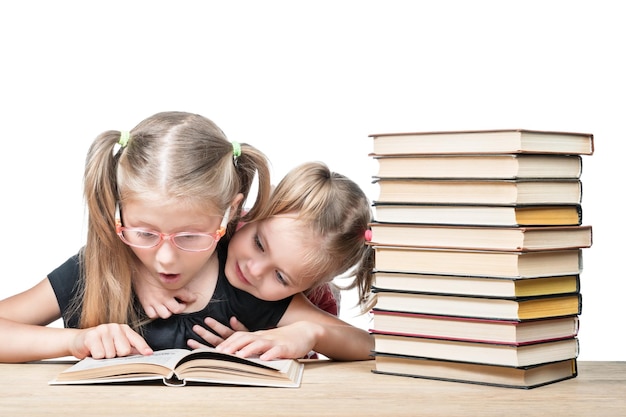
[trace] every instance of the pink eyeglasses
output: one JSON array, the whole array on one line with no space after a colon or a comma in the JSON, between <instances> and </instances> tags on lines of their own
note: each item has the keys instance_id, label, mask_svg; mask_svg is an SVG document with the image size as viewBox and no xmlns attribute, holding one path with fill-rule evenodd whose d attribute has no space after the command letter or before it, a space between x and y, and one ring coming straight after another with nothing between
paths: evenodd
<instances>
[{"instance_id":1,"label":"pink eyeglasses","mask_svg":"<svg viewBox=\"0 0 626 417\"><path fill-rule=\"evenodd\" d=\"M168 240L181 250L192 252L200 252L209 250L225 233L229 218L230 210L230 205L226 210L218 230L214 233L200 233L182 232L167 234L140 228L130 228L122 226L119 204L116 204L115 220L116 228L116 232L122 241L126 244L133 247L145 249L153 248L159 246L164 240Z\"/></svg>"}]
</instances>

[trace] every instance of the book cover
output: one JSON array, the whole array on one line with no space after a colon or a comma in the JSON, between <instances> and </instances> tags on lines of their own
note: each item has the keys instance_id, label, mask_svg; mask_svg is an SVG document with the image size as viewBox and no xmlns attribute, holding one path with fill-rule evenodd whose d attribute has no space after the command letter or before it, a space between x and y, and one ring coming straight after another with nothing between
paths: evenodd
<instances>
[{"instance_id":1,"label":"book cover","mask_svg":"<svg viewBox=\"0 0 626 417\"><path fill-rule=\"evenodd\" d=\"M525 367L511 367L495 365L474 364L470 363L449 361L426 358L406 357L393 355L377 354L375 358L375 366L374 373L455 382L523 389L530 389L565 380L575 378L578 374L576 359L569 359L562 361Z\"/></svg>"},{"instance_id":2,"label":"book cover","mask_svg":"<svg viewBox=\"0 0 626 417\"><path fill-rule=\"evenodd\" d=\"M409 246L430 248L468 249L506 251L529 251L576 248L589 248L592 244L592 226L553 226L531 227L495 227L435 225L425 225L392 223L394 224L376 222L369 225L372 232L371 243L375 245L398 246Z\"/></svg>"},{"instance_id":3,"label":"book cover","mask_svg":"<svg viewBox=\"0 0 626 417\"><path fill-rule=\"evenodd\" d=\"M86 357L59 374L49 384L54 385L72 384L133 383L162 380L165 385L182 386L191 383L278 387L300 387L304 364L292 359L265 361L255 358L243 358L238 356L216 351L212 348L202 348L190 351L186 349L170 349L158 351L146 356L136 355L106 359L96 359Z\"/></svg>"},{"instance_id":4,"label":"book cover","mask_svg":"<svg viewBox=\"0 0 626 417\"><path fill-rule=\"evenodd\" d=\"M373 201L374 217L377 222L428 224L453 225L500 226L508 227L582 225L582 208L581 204L565 205L466 205L443 204L416 204L386 203L378 201Z\"/></svg>"},{"instance_id":5,"label":"book cover","mask_svg":"<svg viewBox=\"0 0 626 417\"><path fill-rule=\"evenodd\" d=\"M563 154L590 155L594 153L594 139L592 134L586 133L547 131L524 129L495 129L493 130L437 131L429 132L383 133L369 135L373 143L372 153L379 155L425 154L448 154L471 153L475 154L492 153L506 154L511 153Z\"/></svg>"},{"instance_id":6,"label":"book cover","mask_svg":"<svg viewBox=\"0 0 626 417\"><path fill-rule=\"evenodd\" d=\"M535 342L571 338L578 334L579 324L579 318L575 315L561 317L527 320L499 320L412 313L388 311L375 308L372 311L371 333L383 333L407 336L438 338L452 340L494 343L500 343L518 346Z\"/></svg>"}]
</instances>

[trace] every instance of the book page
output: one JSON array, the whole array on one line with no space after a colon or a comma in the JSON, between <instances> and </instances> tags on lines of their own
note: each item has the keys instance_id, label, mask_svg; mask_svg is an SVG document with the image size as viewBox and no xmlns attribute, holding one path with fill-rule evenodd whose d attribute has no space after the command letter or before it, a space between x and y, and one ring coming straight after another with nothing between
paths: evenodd
<instances>
[{"instance_id":1,"label":"book page","mask_svg":"<svg viewBox=\"0 0 626 417\"><path fill-rule=\"evenodd\" d=\"M166 367L173 370L180 359L189 353L189 350L183 349L168 349L155 352L151 355L134 355L122 357L118 357L107 359L95 359L88 357L77 363L67 370L67 372L82 371L82 370L97 369L114 366L123 366L127 364L154 364Z\"/></svg>"}]
</instances>

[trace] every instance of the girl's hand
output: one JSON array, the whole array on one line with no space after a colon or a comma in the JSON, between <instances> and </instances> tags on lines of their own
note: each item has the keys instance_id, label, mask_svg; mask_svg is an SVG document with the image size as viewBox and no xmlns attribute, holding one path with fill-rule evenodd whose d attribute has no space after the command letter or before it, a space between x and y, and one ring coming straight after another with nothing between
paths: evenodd
<instances>
[{"instance_id":1,"label":"girl's hand","mask_svg":"<svg viewBox=\"0 0 626 417\"><path fill-rule=\"evenodd\" d=\"M212 318L208 317L204 320L205 325L210 329L214 330L217 334L213 333L203 326L197 325L193 327L194 332L204 339L209 346L217 346L237 331L247 332L248 329L234 317L231 317L230 322L230 327L224 325ZM194 349L207 346L207 345L202 344L193 339L189 339L187 343L190 348Z\"/></svg>"},{"instance_id":2,"label":"girl's hand","mask_svg":"<svg viewBox=\"0 0 626 417\"><path fill-rule=\"evenodd\" d=\"M153 285L140 278L133 281L133 288L147 316L153 319L158 318L167 319L173 314L179 314L183 312L189 303L193 303L197 297L195 294L184 288L174 291L170 291Z\"/></svg>"},{"instance_id":3,"label":"girl's hand","mask_svg":"<svg viewBox=\"0 0 626 417\"><path fill-rule=\"evenodd\" d=\"M72 355L80 359L90 356L96 359L109 358L134 354L151 355L153 351L141 336L125 324L109 323L111 324L103 324L93 328L81 330L74 339L69 349Z\"/></svg>"},{"instance_id":4,"label":"girl's hand","mask_svg":"<svg viewBox=\"0 0 626 417\"><path fill-rule=\"evenodd\" d=\"M219 351L234 354L244 357L255 356L259 355L260 359L265 360L270 360L280 358L302 358L309 354L314 348L319 333L323 329L310 322L297 322L290 325L272 329L254 332L236 332L215 347Z\"/></svg>"}]
</instances>

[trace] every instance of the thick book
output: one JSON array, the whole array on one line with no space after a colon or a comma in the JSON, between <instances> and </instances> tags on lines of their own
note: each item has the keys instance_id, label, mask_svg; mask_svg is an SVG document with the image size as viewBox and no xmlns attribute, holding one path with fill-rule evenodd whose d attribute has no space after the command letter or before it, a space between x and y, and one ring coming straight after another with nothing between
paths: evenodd
<instances>
[{"instance_id":1,"label":"thick book","mask_svg":"<svg viewBox=\"0 0 626 417\"><path fill-rule=\"evenodd\" d=\"M467 363L424 358L408 357L380 354L375 357L375 367L372 371L373 373L436 380L513 388L530 389L573 378L578 375L576 359L569 359L561 361L524 367L511 367L496 365Z\"/></svg>"},{"instance_id":2,"label":"thick book","mask_svg":"<svg viewBox=\"0 0 626 417\"><path fill-rule=\"evenodd\" d=\"M380 289L398 291L421 292L426 293L511 298L528 297L555 294L575 293L580 291L580 274L528 278L506 277L488 277L457 275L444 275L394 272L382 271L377 269L373 271L376 287Z\"/></svg>"},{"instance_id":3,"label":"thick book","mask_svg":"<svg viewBox=\"0 0 626 417\"><path fill-rule=\"evenodd\" d=\"M378 195L375 201L389 203L449 204L501 205L532 204L556 205L563 204L580 204L582 200L582 181L572 179L519 179L515 180L483 179L428 179L406 178L380 178L373 181L378 187Z\"/></svg>"},{"instance_id":4,"label":"thick book","mask_svg":"<svg viewBox=\"0 0 626 417\"><path fill-rule=\"evenodd\" d=\"M520 367L577 358L579 350L577 338L543 341L517 346L497 343L451 340L446 339L396 335L383 333L372 333L375 340L374 353L382 353L395 355L410 356L484 364Z\"/></svg>"},{"instance_id":5,"label":"thick book","mask_svg":"<svg viewBox=\"0 0 626 417\"><path fill-rule=\"evenodd\" d=\"M589 248L592 244L592 226L499 227L435 225L427 225L392 223L376 223L369 224L372 233L371 242L375 245L429 247L434 248L467 249L513 251L527 251L574 248Z\"/></svg>"},{"instance_id":6,"label":"thick book","mask_svg":"<svg viewBox=\"0 0 626 417\"><path fill-rule=\"evenodd\" d=\"M384 156L372 155L379 166L374 178L475 178L506 179L529 178L568 178L575 179L580 178L582 171L582 158L578 155L542 155L520 154L502 154L500 155L426 155Z\"/></svg>"},{"instance_id":7,"label":"thick book","mask_svg":"<svg viewBox=\"0 0 626 417\"><path fill-rule=\"evenodd\" d=\"M523 226L549 226L582 225L582 208L580 204L566 205L473 205L435 204L416 204L386 203L375 201L373 203L375 221L381 222L427 224L463 225L514 227Z\"/></svg>"},{"instance_id":8,"label":"thick book","mask_svg":"<svg viewBox=\"0 0 626 417\"><path fill-rule=\"evenodd\" d=\"M499 320L410 313L388 311L375 308L372 311L371 333L384 333L408 336L413 336L477 342L502 343L512 345L524 345L530 343L548 340L571 338L578 334L579 326L579 317L575 315L561 317L520 321L516 320Z\"/></svg>"},{"instance_id":9,"label":"thick book","mask_svg":"<svg viewBox=\"0 0 626 417\"><path fill-rule=\"evenodd\" d=\"M525 129L499 129L497 130L436 131L432 132L384 133L369 135L373 142L372 154L383 155L429 154L448 154L471 153L475 154L492 153L500 154L517 153L560 154L591 155L594 151L594 140L592 134L584 133L533 130Z\"/></svg>"},{"instance_id":10,"label":"thick book","mask_svg":"<svg viewBox=\"0 0 626 417\"><path fill-rule=\"evenodd\" d=\"M54 380L50 381L50 385L69 384L133 383L160 380L166 385L179 386L193 383L277 387L300 387L304 364L294 359L264 361L257 358L244 358L222 352L218 352L211 348L202 348L193 350L181 349L170 349L158 351L146 356L136 355L106 359L95 359L88 357L78 362L59 374Z\"/></svg>"},{"instance_id":11,"label":"thick book","mask_svg":"<svg viewBox=\"0 0 626 417\"><path fill-rule=\"evenodd\" d=\"M564 294L536 297L528 297L513 299L444 295L426 293L387 291L376 288L372 289L376 297L376 308L391 311L412 313L453 316L457 317L478 318L502 320L526 320L573 315L580 315L582 308L582 298L580 293L574 294Z\"/></svg>"},{"instance_id":12,"label":"thick book","mask_svg":"<svg viewBox=\"0 0 626 417\"><path fill-rule=\"evenodd\" d=\"M579 274L582 268L582 249L575 249L516 252L443 249L438 249L392 246L373 246L375 253L376 269L393 272L411 272L427 274L459 275L497 277L536 277L562 275Z\"/></svg>"}]
</instances>

